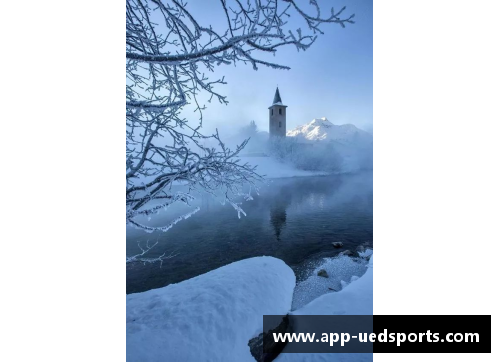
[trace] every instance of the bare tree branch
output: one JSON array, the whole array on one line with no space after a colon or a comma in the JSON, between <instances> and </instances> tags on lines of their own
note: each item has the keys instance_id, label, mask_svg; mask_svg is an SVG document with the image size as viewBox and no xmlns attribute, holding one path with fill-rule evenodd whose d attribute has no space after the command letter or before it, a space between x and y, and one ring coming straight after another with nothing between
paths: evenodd
<instances>
[{"instance_id":1,"label":"bare tree branch","mask_svg":"<svg viewBox=\"0 0 500 362\"><path fill-rule=\"evenodd\" d=\"M205 26L195 19L184 0L127 0L126 13L126 148L127 152L126 167L126 218L128 223L148 232L169 230L172 226L197 212L195 208L162 227L151 227L137 219L155 214L175 203L191 205L194 191L206 192L221 197L240 214L245 215L237 199L251 199L251 195L242 190L255 190L261 178L252 167L237 160L239 152L247 145L248 139L232 150L226 147L217 133L208 136L201 133L204 106L197 101L200 93L208 94L208 101L216 100L224 104L228 104L227 97L215 90L216 86L225 84L224 78L211 80L207 75L221 64L249 63L256 70L260 65L276 69L289 69L289 67L275 63L267 58L283 46L295 46L298 51L305 50L313 44L323 24L332 23L343 27L348 23L353 23L353 16L342 17L344 8L336 13L332 8L328 17L322 17L320 8L316 0L310 0L312 12L304 10L293 0L220 0L219 7L227 26L217 33L210 25ZM303 33L301 29L294 30L288 29L286 20L291 16L302 18L307 25L308 33ZM187 104L194 104L199 119L195 122L189 121L181 116L181 111ZM177 184L186 185L188 192L174 191Z\"/></svg>"}]
</instances>

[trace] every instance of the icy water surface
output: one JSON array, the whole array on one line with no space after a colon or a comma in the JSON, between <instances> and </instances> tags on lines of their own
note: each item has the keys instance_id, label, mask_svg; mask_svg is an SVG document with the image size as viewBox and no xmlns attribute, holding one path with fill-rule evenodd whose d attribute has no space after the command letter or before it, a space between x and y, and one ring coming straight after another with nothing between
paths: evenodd
<instances>
[{"instance_id":1,"label":"icy water surface","mask_svg":"<svg viewBox=\"0 0 500 362\"><path fill-rule=\"evenodd\" d=\"M355 250L358 245L372 242L373 200L372 172L352 175L303 177L270 180L269 184L262 186L259 193L252 201L244 202L242 206L247 214L239 219L234 209L228 205L223 206L212 198L200 195L194 206L200 206L201 210L192 217L179 223L166 233L149 234L127 227L127 256L139 253L137 243L159 243L147 256L153 258L164 253L177 255L163 262L161 268L159 263L147 264L137 262L127 264L127 293L140 292L185 280L238 260L256 256L268 255L282 259L295 270L300 281L302 272L312 261L335 255L344 250ZM183 206L163 212L149 222L155 225L165 225L178 215L189 210ZM335 241L341 241L345 246L337 250L330 244Z\"/></svg>"}]
</instances>

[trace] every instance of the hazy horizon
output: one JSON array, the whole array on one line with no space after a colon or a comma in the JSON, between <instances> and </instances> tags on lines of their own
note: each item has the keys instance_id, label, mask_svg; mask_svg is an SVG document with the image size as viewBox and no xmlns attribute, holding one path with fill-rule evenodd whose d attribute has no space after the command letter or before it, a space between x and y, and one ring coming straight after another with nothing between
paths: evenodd
<instances>
[{"instance_id":1,"label":"hazy horizon","mask_svg":"<svg viewBox=\"0 0 500 362\"><path fill-rule=\"evenodd\" d=\"M226 96L230 104L224 105L214 100L208 103L204 94L200 95L199 100L208 107L203 112L203 128L208 131L217 128L225 130L236 130L254 120L260 131L268 131L268 108L272 102L277 85L284 104L288 106L287 113L287 131L317 118L325 117L334 124L343 124L350 123L364 130L371 131L373 122L373 40L372 1L360 0L350 1L333 1L328 6L334 6L336 11L346 4L345 15L355 14L355 24L348 24L345 29L336 24L327 24L321 28L324 32L308 50L297 52L296 47L283 47L273 56L258 54L260 58L283 65L290 66L291 70L277 70L262 66L255 72L250 64L226 65L216 66L214 72L206 73L212 81L224 76L227 84L216 86L215 90ZM225 26L224 14L219 3L197 0L189 2L187 7L203 25L221 29ZM183 113L190 121L198 118L192 104L184 108ZM290 29L295 30L299 27L306 31L307 26L293 18L289 24ZM327 7L321 16L328 16ZM306 9L314 9L305 3Z\"/></svg>"}]
</instances>

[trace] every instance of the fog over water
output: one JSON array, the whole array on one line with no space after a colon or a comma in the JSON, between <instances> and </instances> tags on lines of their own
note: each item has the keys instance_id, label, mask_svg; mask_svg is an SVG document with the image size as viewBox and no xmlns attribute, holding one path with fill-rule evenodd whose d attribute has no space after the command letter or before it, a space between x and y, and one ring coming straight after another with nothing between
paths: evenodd
<instances>
[{"instance_id":1,"label":"fog over water","mask_svg":"<svg viewBox=\"0 0 500 362\"><path fill-rule=\"evenodd\" d=\"M140 251L136 243L158 243L146 256L153 258L165 253L176 255L160 264L136 262L127 264L127 293L139 292L186 280L232 262L255 256L269 255L283 260L300 274L300 269L313 260L328 256L334 256L344 249L355 250L359 244L372 243L373 201L372 171L359 173L330 176L298 177L267 180L253 200L241 204L247 215L240 218L230 205L222 205L211 196L200 194L192 206L198 206L202 209L190 218L179 223L166 233L161 232L149 234L131 227L127 227L127 256L135 255ZM177 216L189 210L185 205L179 205L162 212L147 222L152 225L165 225ZM336 249L330 244L335 241L344 242L343 249Z\"/></svg>"}]
</instances>

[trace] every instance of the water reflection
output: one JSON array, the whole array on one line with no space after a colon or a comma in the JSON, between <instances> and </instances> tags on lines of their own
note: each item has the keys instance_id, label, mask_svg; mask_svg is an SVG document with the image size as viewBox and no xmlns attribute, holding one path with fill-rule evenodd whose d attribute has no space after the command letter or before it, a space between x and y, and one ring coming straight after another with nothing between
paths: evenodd
<instances>
[{"instance_id":1,"label":"water reflection","mask_svg":"<svg viewBox=\"0 0 500 362\"><path fill-rule=\"evenodd\" d=\"M148 234L133 229L127 228L127 255L134 255L138 252L137 243L158 240L158 244L149 256L153 257L172 252L178 256L163 263L161 268L156 264L144 264L127 265L127 292L138 292L178 282L204 273L231 262L255 256L270 255L281 259L291 266L300 264L312 256L324 253L336 255L340 250L331 246L331 241L342 241L347 249L355 249L358 244L372 241L372 173L363 174L328 177L308 177L273 180L263 187L253 201L245 202L242 206L248 215L239 219L232 207L224 206L207 195L200 195L192 207L200 206L201 210L194 216L178 224L168 232ZM153 220L149 223L160 225L187 210L173 206Z\"/></svg>"},{"instance_id":2,"label":"water reflection","mask_svg":"<svg viewBox=\"0 0 500 362\"><path fill-rule=\"evenodd\" d=\"M278 200L277 202L270 206L270 222L274 230L274 232L277 241L281 241L280 238L282 228L286 225L286 217L287 219L286 207L290 204L288 203L282 202Z\"/></svg>"}]
</instances>

